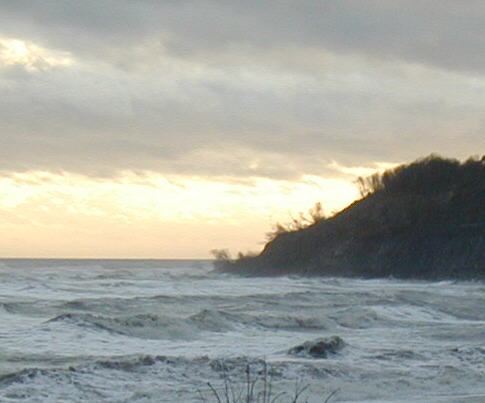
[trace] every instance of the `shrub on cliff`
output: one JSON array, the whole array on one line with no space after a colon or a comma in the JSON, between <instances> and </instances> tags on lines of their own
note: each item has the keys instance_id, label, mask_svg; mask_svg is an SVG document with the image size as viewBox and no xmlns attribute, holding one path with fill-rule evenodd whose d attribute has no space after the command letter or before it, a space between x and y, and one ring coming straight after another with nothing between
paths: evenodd
<instances>
[{"instance_id":1,"label":"shrub on cliff","mask_svg":"<svg viewBox=\"0 0 485 403\"><path fill-rule=\"evenodd\" d=\"M321 202L317 202L313 207L308 210L307 214L300 212L297 217L290 216L291 220L286 223L281 223L279 222L275 224L272 230L266 233L266 237L267 241L270 241L277 237L277 236L287 232L292 232L301 230L317 223L325 219L324 209Z\"/></svg>"},{"instance_id":2,"label":"shrub on cliff","mask_svg":"<svg viewBox=\"0 0 485 403\"><path fill-rule=\"evenodd\" d=\"M368 177L359 177L356 182L363 197L380 192L385 192L391 194L402 194L411 195L415 194L428 195L451 191L457 191L471 184L476 184L482 181L482 188L485 175L485 156L480 159L473 157L462 163L455 159L444 158L435 154L429 156L418 160L410 164L401 165L393 169L387 170L381 174L377 173Z\"/></svg>"}]
</instances>

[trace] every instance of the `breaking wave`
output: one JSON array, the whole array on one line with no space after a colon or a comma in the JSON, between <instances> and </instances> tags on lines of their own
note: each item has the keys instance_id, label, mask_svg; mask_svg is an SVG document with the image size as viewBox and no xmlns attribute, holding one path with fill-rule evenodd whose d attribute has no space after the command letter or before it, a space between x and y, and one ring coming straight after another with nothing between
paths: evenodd
<instances>
[{"instance_id":1,"label":"breaking wave","mask_svg":"<svg viewBox=\"0 0 485 403\"><path fill-rule=\"evenodd\" d=\"M111 317L86 313L63 313L47 321L46 323L66 322L84 328L105 331L127 336L148 339L181 339L190 340L198 337L201 331L212 332L227 332L241 326L248 327L256 327L270 329L282 329L303 331L308 330L323 330L335 327L335 321L329 318L298 315L285 315L281 316L268 314L253 315L249 314L231 313L225 311L205 309L196 314L183 318L150 314L141 314L129 316L117 316Z\"/></svg>"},{"instance_id":2,"label":"breaking wave","mask_svg":"<svg viewBox=\"0 0 485 403\"><path fill-rule=\"evenodd\" d=\"M67 313L59 315L51 319L46 323L65 322L70 323L80 327L111 332L117 334L146 339L182 339L189 340L195 338L200 331L206 331L221 332L231 329L229 322L221 315L216 312L203 311L196 315L183 319L173 317L150 314L143 314L121 317L109 317L87 313Z\"/></svg>"}]
</instances>

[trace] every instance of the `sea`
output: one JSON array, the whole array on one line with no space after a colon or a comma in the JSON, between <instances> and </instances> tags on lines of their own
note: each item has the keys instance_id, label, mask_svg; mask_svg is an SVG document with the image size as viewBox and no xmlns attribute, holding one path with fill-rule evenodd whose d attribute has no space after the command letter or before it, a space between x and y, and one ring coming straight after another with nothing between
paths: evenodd
<instances>
[{"instance_id":1,"label":"sea","mask_svg":"<svg viewBox=\"0 0 485 403\"><path fill-rule=\"evenodd\" d=\"M92 260L2 259L0 263L0 402L246 402L323 402L459 402L464 403L485 402L485 282L457 281L413 281L394 279L373 279L281 277L245 277L214 272L211 261L197 260ZM327 340L336 336L343 341L341 348L321 356L290 352L292 348L320 338Z\"/></svg>"}]
</instances>

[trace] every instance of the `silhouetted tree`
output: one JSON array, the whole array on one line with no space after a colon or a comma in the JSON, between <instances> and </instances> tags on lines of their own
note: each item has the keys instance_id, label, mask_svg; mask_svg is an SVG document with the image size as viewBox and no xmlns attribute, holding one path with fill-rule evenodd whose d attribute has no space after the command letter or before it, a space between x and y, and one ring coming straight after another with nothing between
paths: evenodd
<instances>
[{"instance_id":1,"label":"silhouetted tree","mask_svg":"<svg viewBox=\"0 0 485 403\"><path fill-rule=\"evenodd\" d=\"M270 241L275 238L282 233L298 231L305 228L315 224L325 219L324 209L321 202L317 202L314 206L309 209L307 213L299 212L298 217L294 217L290 215L291 221L284 223L276 223L271 231L266 233L266 239Z\"/></svg>"},{"instance_id":2,"label":"silhouetted tree","mask_svg":"<svg viewBox=\"0 0 485 403\"><path fill-rule=\"evenodd\" d=\"M401 165L393 169L387 170L383 174L376 173L368 177L360 177L355 180L362 198L380 192L385 192L393 194L419 194L426 195L435 194L460 188L468 183L475 183L483 179L485 164L485 156L480 159L477 157L469 159L463 163L455 159L447 159L435 154L431 154L410 164Z\"/></svg>"}]
</instances>

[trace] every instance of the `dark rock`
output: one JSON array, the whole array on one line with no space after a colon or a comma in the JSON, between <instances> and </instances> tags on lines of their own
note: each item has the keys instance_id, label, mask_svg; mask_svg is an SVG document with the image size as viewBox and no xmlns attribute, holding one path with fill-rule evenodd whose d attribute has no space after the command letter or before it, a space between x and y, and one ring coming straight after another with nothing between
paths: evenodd
<instances>
[{"instance_id":1,"label":"dark rock","mask_svg":"<svg viewBox=\"0 0 485 403\"><path fill-rule=\"evenodd\" d=\"M294 347L289 350L287 354L294 355L303 355L310 356L314 358L328 358L329 355L335 354L339 351L345 346L345 342L341 338L337 336L332 336L327 338L318 338L304 343L300 345Z\"/></svg>"}]
</instances>

